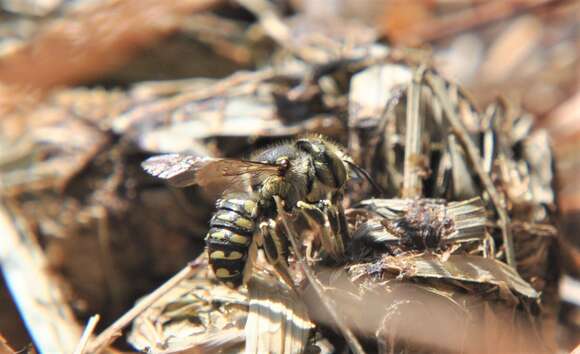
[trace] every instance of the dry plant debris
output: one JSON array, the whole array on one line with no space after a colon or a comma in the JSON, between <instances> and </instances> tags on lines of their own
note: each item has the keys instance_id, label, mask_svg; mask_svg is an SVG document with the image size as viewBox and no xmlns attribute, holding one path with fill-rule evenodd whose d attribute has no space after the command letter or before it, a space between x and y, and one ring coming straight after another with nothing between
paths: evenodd
<instances>
[{"instance_id":1,"label":"dry plant debris","mask_svg":"<svg viewBox=\"0 0 580 354\"><path fill-rule=\"evenodd\" d=\"M506 112L506 107L498 102L481 114L461 90L430 71L423 70L426 80L413 80L413 71L405 65L384 63L363 68L350 80L368 80L367 84L352 83L350 94L351 151L385 192L381 199L363 199L372 193L370 187L353 186L344 196L351 206L345 213L352 236L346 240L344 257L325 244L326 232L336 232L336 218L320 219L310 210L303 211L309 226L301 229L300 215L288 215L279 208L277 223L284 225L280 231L289 238L295 252L290 263L296 291L305 295L282 302L286 310L303 300L315 325L312 340L323 337L339 352L346 343L353 352L376 351L383 352L441 350L474 352L512 313L511 324L500 330L513 334L512 339L485 344L492 350L528 350L532 348L555 348L544 332L554 315L556 276L552 251L555 244L553 176L549 146L541 143L543 132L530 133L530 117L516 111ZM416 303L426 313L442 307L458 315L442 328L464 328L448 341L435 340L444 334L411 333L410 324L392 313L405 313L406 303ZM288 338L246 322L245 348L251 352L261 352L256 342L288 353L303 352L283 344ZM247 309L248 317L283 326L286 320L273 297L266 310ZM247 298L250 304L259 293L259 283L249 281ZM192 339L191 348L214 337L207 331L202 339ZM372 314L355 310L368 302L374 310ZM412 153L408 153L409 142L417 142ZM370 95L362 93L369 88L379 88ZM508 265L510 253L517 270ZM473 345L463 342L461 338L472 338ZM346 342L337 341L337 337L345 336ZM291 312L296 316L300 311L295 308ZM374 110L381 114L365 115ZM356 337L364 338L363 346ZM294 319L297 327L302 320ZM390 84L391 77L399 81ZM133 331L141 331L139 324Z\"/></svg>"}]
</instances>

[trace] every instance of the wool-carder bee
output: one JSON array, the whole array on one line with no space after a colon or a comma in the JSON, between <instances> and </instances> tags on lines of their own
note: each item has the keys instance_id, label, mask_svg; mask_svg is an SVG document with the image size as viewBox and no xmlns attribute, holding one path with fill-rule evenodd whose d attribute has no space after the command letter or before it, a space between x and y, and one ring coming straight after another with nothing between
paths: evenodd
<instances>
[{"instance_id":1,"label":"wool-carder bee","mask_svg":"<svg viewBox=\"0 0 580 354\"><path fill-rule=\"evenodd\" d=\"M210 228L206 237L206 241L210 264L217 278L230 287L238 287L244 281L244 268L248 260L248 253L254 237L260 228L258 223L275 218L276 214L275 195L283 201L286 210L291 211L300 203L312 204L331 199L335 195L340 192L349 178L351 167L356 167L338 145L318 136L298 139L279 145L271 147L255 154L248 160L190 156L174 154L155 156L143 162L142 167L152 175L166 180L173 186L184 187L196 184L202 187L218 187L224 190L222 196L216 203L217 210L210 222ZM281 258L283 239L271 239L261 245L270 261Z\"/></svg>"}]
</instances>

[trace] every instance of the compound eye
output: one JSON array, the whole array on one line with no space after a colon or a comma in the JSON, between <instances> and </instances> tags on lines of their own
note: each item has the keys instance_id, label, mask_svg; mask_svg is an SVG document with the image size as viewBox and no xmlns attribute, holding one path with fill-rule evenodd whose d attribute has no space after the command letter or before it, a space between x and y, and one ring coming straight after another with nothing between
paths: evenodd
<instances>
[{"instance_id":1,"label":"compound eye","mask_svg":"<svg viewBox=\"0 0 580 354\"><path fill-rule=\"evenodd\" d=\"M288 157L281 157L276 160L276 164L278 164L281 168L281 174L284 175L289 168L290 166L290 161Z\"/></svg>"},{"instance_id":2,"label":"compound eye","mask_svg":"<svg viewBox=\"0 0 580 354\"><path fill-rule=\"evenodd\" d=\"M300 139L295 142L295 145L298 149L308 153L312 153L317 152L316 149L313 144L309 141L304 139Z\"/></svg>"}]
</instances>

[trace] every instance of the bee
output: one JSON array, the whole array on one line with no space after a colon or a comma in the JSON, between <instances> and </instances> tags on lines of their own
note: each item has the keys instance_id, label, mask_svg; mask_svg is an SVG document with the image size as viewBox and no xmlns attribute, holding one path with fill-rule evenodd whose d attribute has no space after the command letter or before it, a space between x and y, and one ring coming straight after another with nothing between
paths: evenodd
<instances>
[{"instance_id":1,"label":"bee","mask_svg":"<svg viewBox=\"0 0 580 354\"><path fill-rule=\"evenodd\" d=\"M291 211L300 203L312 204L325 200L330 200L342 190L350 175L350 166L355 166L342 148L322 137L317 136L298 139L279 145L268 148L255 154L248 160L191 156L175 154L154 156L141 163L144 170L152 175L165 180L171 185L178 187L197 185L207 188L217 187L224 191L216 204L216 211L210 221L210 228L205 239L209 258L209 262L217 278L227 285L234 288L240 286L244 279L244 272L253 238L258 231L259 221L270 220L276 217L275 195L282 200L287 211ZM284 241L274 239L275 246L268 246L266 241L262 247L270 260L277 258L271 254L282 248L278 245Z\"/></svg>"}]
</instances>

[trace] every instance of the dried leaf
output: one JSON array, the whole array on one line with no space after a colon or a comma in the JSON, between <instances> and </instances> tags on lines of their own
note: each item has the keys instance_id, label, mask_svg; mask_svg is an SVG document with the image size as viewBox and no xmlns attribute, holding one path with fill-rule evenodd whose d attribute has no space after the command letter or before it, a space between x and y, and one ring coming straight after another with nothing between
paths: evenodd
<instances>
[{"instance_id":1,"label":"dried leaf","mask_svg":"<svg viewBox=\"0 0 580 354\"><path fill-rule=\"evenodd\" d=\"M242 353L245 339L243 329L247 315L248 303L245 293L231 289L219 283L212 277L208 278L207 268L202 266L192 278L183 282L159 299L156 304L148 309L134 321L133 328L127 341L136 348L143 351L150 350L156 353L204 353L227 349L229 353ZM201 259L205 260L205 255Z\"/></svg>"},{"instance_id":2,"label":"dried leaf","mask_svg":"<svg viewBox=\"0 0 580 354\"><path fill-rule=\"evenodd\" d=\"M494 285L502 287L508 287L517 294L532 299L536 299L540 296L531 285L521 278L513 269L502 262L477 256L459 255L451 255L445 262L435 256L425 255L420 256L400 257L387 257L382 260L382 265L386 271L393 271L400 274L403 278L434 278L461 281L471 283L477 283Z\"/></svg>"}]
</instances>

